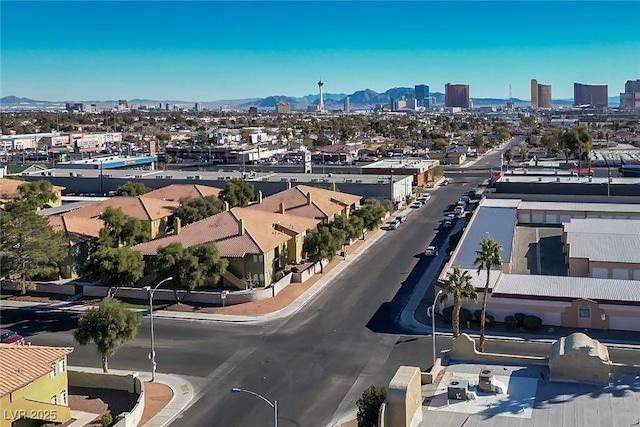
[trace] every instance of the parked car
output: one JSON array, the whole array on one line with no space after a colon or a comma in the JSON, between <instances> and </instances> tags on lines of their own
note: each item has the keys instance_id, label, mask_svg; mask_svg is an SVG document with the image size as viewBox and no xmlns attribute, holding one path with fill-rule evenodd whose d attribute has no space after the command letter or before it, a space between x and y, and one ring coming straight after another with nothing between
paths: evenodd
<instances>
[{"instance_id":1,"label":"parked car","mask_svg":"<svg viewBox=\"0 0 640 427\"><path fill-rule=\"evenodd\" d=\"M435 246L428 246L428 247L425 251L425 256L429 257L433 257L438 255L438 252Z\"/></svg>"},{"instance_id":2,"label":"parked car","mask_svg":"<svg viewBox=\"0 0 640 427\"><path fill-rule=\"evenodd\" d=\"M401 223L406 221L407 220L407 216L405 215L400 215L395 217L395 220L399 221Z\"/></svg>"},{"instance_id":3,"label":"parked car","mask_svg":"<svg viewBox=\"0 0 640 427\"><path fill-rule=\"evenodd\" d=\"M464 207L463 207L459 205L454 208L454 214L459 215L465 214L464 213Z\"/></svg>"},{"instance_id":4,"label":"parked car","mask_svg":"<svg viewBox=\"0 0 640 427\"><path fill-rule=\"evenodd\" d=\"M419 208L423 206L423 203L419 201L415 201L411 206L413 208Z\"/></svg>"},{"instance_id":5,"label":"parked car","mask_svg":"<svg viewBox=\"0 0 640 427\"><path fill-rule=\"evenodd\" d=\"M426 201L430 200L431 196L431 194L429 193L424 193L421 195L421 199L425 200Z\"/></svg>"},{"instance_id":6,"label":"parked car","mask_svg":"<svg viewBox=\"0 0 640 427\"><path fill-rule=\"evenodd\" d=\"M466 203L469 203L470 201L470 197L466 195L465 195L461 197L460 201L462 201Z\"/></svg>"},{"instance_id":7,"label":"parked car","mask_svg":"<svg viewBox=\"0 0 640 427\"><path fill-rule=\"evenodd\" d=\"M449 229L453 228L453 223L452 221L447 219L443 223L443 228L445 229Z\"/></svg>"},{"instance_id":8,"label":"parked car","mask_svg":"<svg viewBox=\"0 0 640 427\"><path fill-rule=\"evenodd\" d=\"M20 335L13 331L5 329L0 329L0 342L4 344L10 344L21 345L25 343L24 337Z\"/></svg>"},{"instance_id":9,"label":"parked car","mask_svg":"<svg viewBox=\"0 0 640 427\"><path fill-rule=\"evenodd\" d=\"M396 220L394 220L389 223L388 228L392 230L396 230L398 229L400 225L400 221Z\"/></svg>"}]
</instances>

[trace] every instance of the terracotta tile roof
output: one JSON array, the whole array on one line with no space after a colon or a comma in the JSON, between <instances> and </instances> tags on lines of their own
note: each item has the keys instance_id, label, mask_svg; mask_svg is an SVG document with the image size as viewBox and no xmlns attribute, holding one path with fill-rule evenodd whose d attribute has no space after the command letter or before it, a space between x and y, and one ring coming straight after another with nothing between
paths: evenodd
<instances>
[{"instance_id":1,"label":"terracotta tile roof","mask_svg":"<svg viewBox=\"0 0 640 427\"><path fill-rule=\"evenodd\" d=\"M300 185L295 187L264 198L261 203L252 204L247 208L268 212L280 212L281 203L284 204L286 214L315 219L325 219L341 212L345 207L360 201L363 198L360 196L332 191L310 186ZM311 194L311 204L308 203L307 194Z\"/></svg>"},{"instance_id":2,"label":"terracotta tile roof","mask_svg":"<svg viewBox=\"0 0 640 427\"><path fill-rule=\"evenodd\" d=\"M68 240L70 247L93 239L99 237L99 232L104 226L104 222L101 220L96 218L74 217L67 217L65 213L62 215L53 215L48 217L49 223L54 230L63 232Z\"/></svg>"},{"instance_id":3,"label":"terracotta tile roof","mask_svg":"<svg viewBox=\"0 0 640 427\"><path fill-rule=\"evenodd\" d=\"M218 188L195 184L173 184L150 192L143 195L147 198L162 199L174 201L178 201L182 198L190 197L195 198L211 196L215 196L217 197L222 190Z\"/></svg>"},{"instance_id":4,"label":"terracotta tile roof","mask_svg":"<svg viewBox=\"0 0 640 427\"><path fill-rule=\"evenodd\" d=\"M134 246L132 250L140 251L144 255L155 255L160 247L166 246L172 243L181 243L184 248L212 242L216 243L219 249L221 257L228 258L240 258L247 254L262 254L260 248L248 234L240 235L238 221L231 212L225 211L197 222L184 226L179 234L160 238Z\"/></svg>"},{"instance_id":5,"label":"terracotta tile roof","mask_svg":"<svg viewBox=\"0 0 640 427\"><path fill-rule=\"evenodd\" d=\"M167 200L148 198L144 196L128 197L114 197L69 212L64 216L71 217L97 218L109 207L116 209L121 209L124 214L145 221L151 221L166 218L174 214L179 206L179 202Z\"/></svg>"},{"instance_id":6,"label":"terracotta tile roof","mask_svg":"<svg viewBox=\"0 0 640 427\"><path fill-rule=\"evenodd\" d=\"M294 216L263 212L246 208L234 208L230 211L226 211L183 227L179 234L167 236L137 245L131 249L143 252L143 255L156 255L158 248L177 242L181 243L183 247L189 247L207 243L215 242L219 249L221 256L225 258L235 258L242 257L246 254L263 254L288 241L291 237L283 232L276 230L276 225L295 232L299 233L314 227L320 221ZM240 219L245 229L244 234L240 235Z\"/></svg>"},{"instance_id":7,"label":"terracotta tile roof","mask_svg":"<svg viewBox=\"0 0 640 427\"><path fill-rule=\"evenodd\" d=\"M0 397L17 390L35 380L47 374L51 371L51 363L56 362L73 351L74 348L52 347L24 345L0 344L0 381Z\"/></svg>"},{"instance_id":8,"label":"terracotta tile roof","mask_svg":"<svg viewBox=\"0 0 640 427\"><path fill-rule=\"evenodd\" d=\"M0 195L5 196L9 196L10 198L14 198L19 195L18 191L18 187L29 182L20 180L5 178L0 178ZM67 187L52 186L53 192L60 192Z\"/></svg>"}]
</instances>

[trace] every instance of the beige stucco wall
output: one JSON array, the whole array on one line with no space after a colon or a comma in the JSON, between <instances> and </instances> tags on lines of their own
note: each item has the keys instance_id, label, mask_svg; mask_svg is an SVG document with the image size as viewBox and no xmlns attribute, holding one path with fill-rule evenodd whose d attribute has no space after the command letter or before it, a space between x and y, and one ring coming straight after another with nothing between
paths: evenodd
<instances>
[{"instance_id":1,"label":"beige stucco wall","mask_svg":"<svg viewBox=\"0 0 640 427\"><path fill-rule=\"evenodd\" d=\"M386 403L385 425L396 427L409 427L417 425L416 423L421 421L422 415L421 407L422 403L421 386L421 376L420 369L416 367L401 366L396 373L390 382L388 388Z\"/></svg>"}]
</instances>

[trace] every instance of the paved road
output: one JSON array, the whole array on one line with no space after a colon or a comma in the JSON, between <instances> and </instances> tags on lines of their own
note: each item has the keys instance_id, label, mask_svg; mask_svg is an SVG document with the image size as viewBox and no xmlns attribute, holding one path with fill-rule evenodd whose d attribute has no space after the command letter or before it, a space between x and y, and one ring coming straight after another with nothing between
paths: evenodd
<instances>
[{"instance_id":1,"label":"paved road","mask_svg":"<svg viewBox=\"0 0 640 427\"><path fill-rule=\"evenodd\" d=\"M359 258L310 304L294 316L265 325L234 325L157 320L155 325L158 371L187 376L201 391L199 398L187 412L172 425L263 426L271 408L250 396L229 393L230 388L236 386L252 390L279 401L280 426L325 426L334 416L351 411L362 390L372 384L386 384L399 365L406 364L427 368L432 364L430 340L420 337L407 337L395 322L417 282L431 261L421 255L428 244L439 244L445 238L437 229L443 214L466 189L478 183L456 183L456 179L444 190L436 191L426 206L417 210L399 230L391 231ZM0 321L28 337L34 344L75 346L71 333L77 320L68 313L27 313L16 310L3 310ZM111 368L149 371L149 324L145 321L137 338L123 347L110 361ZM71 365L99 366L100 360L93 346L76 348L68 360ZM513 347L512 343L496 343L492 351L504 351ZM438 349L447 348L447 338L438 339Z\"/></svg>"}]
</instances>

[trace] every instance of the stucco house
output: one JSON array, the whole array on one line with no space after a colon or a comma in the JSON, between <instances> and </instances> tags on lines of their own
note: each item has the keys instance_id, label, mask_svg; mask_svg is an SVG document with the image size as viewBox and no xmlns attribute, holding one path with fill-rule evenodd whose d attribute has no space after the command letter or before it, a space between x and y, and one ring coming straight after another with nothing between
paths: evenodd
<instances>
[{"instance_id":1,"label":"stucco house","mask_svg":"<svg viewBox=\"0 0 640 427\"><path fill-rule=\"evenodd\" d=\"M79 277L81 267L86 260L88 255L89 242L98 237L101 229L104 227L104 222L98 218L91 218L67 216L65 213L60 215L52 215L47 218L50 225L54 231L63 233L68 244L69 254L60 267L60 273L61 277L66 279Z\"/></svg>"},{"instance_id":2,"label":"stucco house","mask_svg":"<svg viewBox=\"0 0 640 427\"><path fill-rule=\"evenodd\" d=\"M18 200L21 198L18 188L23 184L27 184L30 182L15 179L5 178L1 177L0 180L0 207L6 203ZM54 194L55 198L47 203L47 207L57 207L61 205L61 194L65 187L56 186L52 186L52 191Z\"/></svg>"},{"instance_id":3,"label":"stucco house","mask_svg":"<svg viewBox=\"0 0 640 427\"><path fill-rule=\"evenodd\" d=\"M338 215L348 215L360 206L361 196L310 186L300 185L293 187L288 182L288 189L267 197L262 198L262 192L258 192L257 201L247 207L247 209L298 216L318 220L324 223L330 222Z\"/></svg>"},{"instance_id":4,"label":"stucco house","mask_svg":"<svg viewBox=\"0 0 640 427\"><path fill-rule=\"evenodd\" d=\"M71 413L68 403L67 356L74 350L70 348L23 345L0 344L0 405L3 415L0 419L0 427L11 427L35 425L41 425L46 422L65 423L71 419Z\"/></svg>"},{"instance_id":5,"label":"stucco house","mask_svg":"<svg viewBox=\"0 0 640 427\"><path fill-rule=\"evenodd\" d=\"M132 250L140 251L144 256L149 257L156 255L159 248L174 243L180 243L185 248L214 242L218 247L221 256L230 262L224 278L224 284L246 289L249 285L256 286L268 286L277 280L277 273L283 270L289 261L297 261L301 260L302 244L307 230L313 229L318 224L318 220L290 215L266 212L244 208L234 208L183 227L177 227L176 233L134 246Z\"/></svg>"},{"instance_id":6,"label":"stucco house","mask_svg":"<svg viewBox=\"0 0 640 427\"><path fill-rule=\"evenodd\" d=\"M198 198L212 196L218 197L222 189L209 186L194 184L172 184L144 194L144 198L149 198L172 201L179 201L184 198Z\"/></svg>"}]
</instances>

